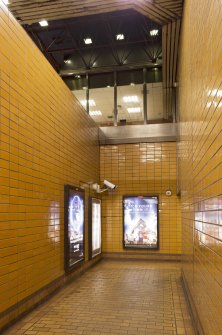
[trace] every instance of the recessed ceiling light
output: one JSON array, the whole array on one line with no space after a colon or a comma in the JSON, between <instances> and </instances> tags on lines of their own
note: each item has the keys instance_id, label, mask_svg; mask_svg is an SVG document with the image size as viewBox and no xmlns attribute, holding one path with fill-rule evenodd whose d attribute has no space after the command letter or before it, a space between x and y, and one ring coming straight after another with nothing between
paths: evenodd
<instances>
[{"instance_id":1,"label":"recessed ceiling light","mask_svg":"<svg viewBox=\"0 0 222 335\"><path fill-rule=\"evenodd\" d=\"M76 75L75 78L80 79L82 77L80 75Z\"/></svg>"},{"instance_id":2,"label":"recessed ceiling light","mask_svg":"<svg viewBox=\"0 0 222 335\"><path fill-rule=\"evenodd\" d=\"M107 85L107 88L110 88L110 85Z\"/></svg>"},{"instance_id":3,"label":"recessed ceiling light","mask_svg":"<svg viewBox=\"0 0 222 335\"><path fill-rule=\"evenodd\" d=\"M90 111L89 114L91 116L101 116L102 115L101 111L97 110L99 111Z\"/></svg>"},{"instance_id":4,"label":"recessed ceiling light","mask_svg":"<svg viewBox=\"0 0 222 335\"><path fill-rule=\"evenodd\" d=\"M126 102L138 102L138 96L125 96L124 98L123 96L123 101Z\"/></svg>"},{"instance_id":5,"label":"recessed ceiling light","mask_svg":"<svg viewBox=\"0 0 222 335\"><path fill-rule=\"evenodd\" d=\"M125 37L124 34L117 34L116 36L116 40L124 40Z\"/></svg>"},{"instance_id":6,"label":"recessed ceiling light","mask_svg":"<svg viewBox=\"0 0 222 335\"><path fill-rule=\"evenodd\" d=\"M159 32L159 30L155 29L154 29L150 31L150 35L153 36L157 36Z\"/></svg>"},{"instance_id":7,"label":"recessed ceiling light","mask_svg":"<svg viewBox=\"0 0 222 335\"><path fill-rule=\"evenodd\" d=\"M84 41L85 44L92 44L92 39L88 37L89 38L85 38Z\"/></svg>"},{"instance_id":8,"label":"recessed ceiling light","mask_svg":"<svg viewBox=\"0 0 222 335\"><path fill-rule=\"evenodd\" d=\"M95 106L96 105L94 100L93 99L89 99L91 100L88 100L90 108L91 106ZM80 101L83 106L86 106L87 102L87 100L82 100Z\"/></svg>"},{"instance_id":9,"label":"recessed ceiling light","mask_svg":"<svg viewBox=\"0 0 222 335\"><path fill-rule=\"evenodd\" d=\"M44 27L47 26L48 26L48 21L44 20L43 20L39 22L40 26Z\"/></svg>"},{"instance_id":10,"label":"recessed ceiling light","mask_svg":"<svg viewBox=\"0 0 222 335\"><path fill-rule=\"evenodd\" d=\"M69 64L71 64L71 59L66 59L65 58L64 63Z\"/></svg>"},{"instance_id":11,"label":"recessed ceiling light","mask_svg":"<svg viewBox=\"0 0 222 335\"><path fill-rule=\"evenodd\" d=\"M131 108L127 108L128 113L140 113L141 110L140 107L135 107Z\"/></svg>"}]
</instances>

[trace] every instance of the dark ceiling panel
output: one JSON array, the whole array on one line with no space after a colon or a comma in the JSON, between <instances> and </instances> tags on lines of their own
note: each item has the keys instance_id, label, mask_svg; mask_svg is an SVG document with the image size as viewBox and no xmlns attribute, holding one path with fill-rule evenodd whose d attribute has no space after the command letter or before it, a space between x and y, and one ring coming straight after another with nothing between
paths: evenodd
<instances>
[{"instance_id":1,"label":"dark ceiling panel","mask_svg":"<svg viewBox=\"0 0 222 335\"><path fill-rule=\"evenodd\" d=\"M140 67L146 66L153 67L157 65L161 66L162 62L162 39L161 26L133 10L127 10L125 11L94 15L89 17L75 18L51 21L48 27L42 27L37 23L23 26L38 46L41 45L41 50L46 56L58 72L62 75L66 75L71 72L76 73L76 71L83 72L89 72L89 70L104 71L106 67L115 67L140 65ZM94 43L87 45L83 42L85 37L90 37ZM159 32L157 36L151 36L150 31L156 28ZM115 40L118 33L124 34L124 40Z\"/></svg>"}]
</instances>

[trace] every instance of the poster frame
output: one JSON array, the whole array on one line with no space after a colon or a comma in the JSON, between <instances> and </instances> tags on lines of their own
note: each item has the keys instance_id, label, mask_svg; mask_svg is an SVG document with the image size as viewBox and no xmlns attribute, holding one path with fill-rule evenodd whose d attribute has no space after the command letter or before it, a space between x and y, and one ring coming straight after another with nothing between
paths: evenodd
<instances>
[{"instance_id":1,"label":"poster frame","mask_svg":"<svg viewBox=\"0 0 222 335\"><path fill-rule=\"evenodd\" d=\"M66 273L70 273L71 272L83 262L85 261L85 192L82 188L71 185L65 185L64 188L64 268ZM81 258L71 265L69 264L70 256L70 251L69 230L69 203L70 191L73 191L82 196L83 200L83 257Z\"/></svg>"},{"instance_id":2,"label":"poster frame","mask_svg":"<svg viewBox=\"0 0 222 335\"><path fill-rule=\"evenodd\" d=\"M130 194L131 195L123 195L122 200L122 233L123 231L122 238L123 249L140 250L155 250L153 251L159 250L160 246L159 237L159 195L157 194L149 194L137 195L139 194L134 195ZM155 247L137 246L135 246L125 245L125 231L124 212L124 202L126 198L152 198L155 197L157 198L157 243Z\"/></svg>"},{"instance_id":3,"label":"poster frame","mask_svg":"<svg viewBox=\"0 0 222 335\"><path fill-rule=\"evenodd\" d=\"M92 210L93 200L98 201L100 204L102 210L102 203L101 199L94 197L89 197L88 200L88 246L89 256L89 260L93 259L102 254L102 214L101 217L101 251L95 255L93 255L92 244L92 230L93 226L92 217Z\"/></svg>"}]
</instances>

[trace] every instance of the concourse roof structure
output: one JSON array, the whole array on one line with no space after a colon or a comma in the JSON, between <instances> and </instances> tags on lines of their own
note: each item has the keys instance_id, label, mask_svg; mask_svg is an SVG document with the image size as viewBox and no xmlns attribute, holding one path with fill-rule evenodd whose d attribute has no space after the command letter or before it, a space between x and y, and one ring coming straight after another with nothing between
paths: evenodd
<instances>
[{"instance_id":1,"label":"concourse roof structure","mask_svg":"<svg viewBox=\"0 0 222 335\"><path fill-rule=\"evenodd\" d=\"M177 74L177 61L181 20L183 9L183 0L53 0L10 0L8 7L52 65L64 80L68 77L85 74L118 71L141 68L145 67L151 69L155 67L161 69L163 86L166 92L166 108L170 109L172 104L172 90L176 82ZM43 20L48 21L48 26L40 26L39 22Z\"/></svg>"},{"instance_id":2,"label":"concourse roof structure","mask_svg":"<svg viewBox=\"0 0 222 335\"><path fill-rule=\"evenodd\" d=\"M66 69L61 64L67 54L75 52L81 55L82 49L91 47L86 45L81 45L82 41L79 37L84 32L87 27L94 25L95 34L106 30L109 36L105 43L112 46L114 41L110 36L114 37L118 23L122 20L128 25L129 35L126 31L126 38L121 45L129 43L135 47L142 41L146 40L145 34L141 37L131 38L133 27L141 20L139 30L144 22L143 30L149 29L151 25L158 27L162 27L162 54L158 63L163 66L163 82L166 87L171 87L176 78L176 70L178 47L180 24L183 8L183 0L80 0L10 0L8 6L12 13L17 18L27 31L58 72ZM152 58L152 53L148 49L147 60L144 64L148 64L150 60L154 62L158 56ZM48 27L41 27L37 24L42 20L46 20L50 23ZM73 26L78 33L75 36L67 38L72 28L68 26ZM116 62L121 67L124 60L117 57ZM83 61L86 70L89 70L91 64ZM99 41L100 49L104 48L104 41ZM90 46L95 50L98 44ZM65 38L67 43L63 43ZM112 66L116 66L115 62ZM126 18L128 15L128 22Z\"/></svg>"}]
</instances>

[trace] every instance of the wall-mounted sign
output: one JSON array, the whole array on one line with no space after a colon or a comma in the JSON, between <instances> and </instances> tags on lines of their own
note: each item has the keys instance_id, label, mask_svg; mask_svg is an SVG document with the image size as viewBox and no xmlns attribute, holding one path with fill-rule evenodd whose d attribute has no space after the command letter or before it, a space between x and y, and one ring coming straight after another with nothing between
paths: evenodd
<instances>
[{"instance_id":1,"label":"wall-mounted sign","mask_svg":"<svg viewBox=\"0 0 222 335\"><path fill-rule=\"evenodd\" d=\"M125 248L129 248L158 249L159 245L158 226L158 196L153 195L149 196L123 196L123 244Z\"/></svg>"},{"instance_id":2,"label":"wall-mounted sign","mask_svg":"<svg viewBox=\"0 0 222 335\"><path fill-rule=\"evenodd\" d=\"M65 268L66 272L71 271L74 266L80 261L84 260L84 190L74 186L66 185L65 188L64 218L65 225L64 228L64 240L65 254L64 252L65 260Z\"/></svg>"}]
</instances>

